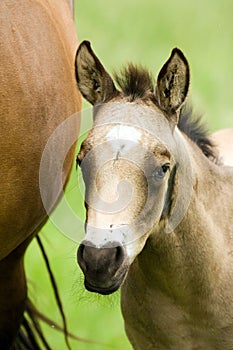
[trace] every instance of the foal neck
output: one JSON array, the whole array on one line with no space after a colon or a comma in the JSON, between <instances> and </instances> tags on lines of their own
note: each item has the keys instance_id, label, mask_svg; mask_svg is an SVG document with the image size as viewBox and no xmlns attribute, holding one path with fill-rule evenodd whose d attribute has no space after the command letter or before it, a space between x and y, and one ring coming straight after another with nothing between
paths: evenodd
<instances>
[{"instance_id":1,"label":"foal neck","mask_svg":"<svg viewBox=\"0 0 233 350\"><path fill-rule=\"evenodd\" d=\"M233 286L229 287L230 275L232 268L233 227L232 222L233 213L232 202L233 174L233 168L221 167L209 161L191 141L185 138L185 141L189 155L192 168L192 191L187 211L182 219L172 232L166 234L166 229L169 216L162 219L154 229L152 234L149 238L143 251L138 258L138 266L151 288L159 289L182 304L188 304L201 295L209 296L211 300L214 293L218 295L220 299L223 293L228 294ZM171 196L176 199L177 195L175 186ZM181 182L179 190L183 188ZM183 198L188 194L183 193Z\"/></svg>"}]
</instances>

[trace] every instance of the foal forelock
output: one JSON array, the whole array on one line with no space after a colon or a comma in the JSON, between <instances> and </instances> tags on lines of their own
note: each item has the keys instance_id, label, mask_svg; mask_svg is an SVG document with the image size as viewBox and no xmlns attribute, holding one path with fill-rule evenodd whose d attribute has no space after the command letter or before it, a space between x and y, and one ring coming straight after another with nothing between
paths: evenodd
<instances>
[{"instance_id":1,"label":"foal forelock","mask_svg":"<svg viewBox=\"0 0 233 350\"><path fill-rule=\"evenodd\" d=\"M145 100L153 96L154 84L153 79L151 75L148 70L142 67L131 64L122 69L119 74L115 74L115 79L122 91L125 97L126 97L132 102L138 99Z\"/></svg>"}]
</instances>

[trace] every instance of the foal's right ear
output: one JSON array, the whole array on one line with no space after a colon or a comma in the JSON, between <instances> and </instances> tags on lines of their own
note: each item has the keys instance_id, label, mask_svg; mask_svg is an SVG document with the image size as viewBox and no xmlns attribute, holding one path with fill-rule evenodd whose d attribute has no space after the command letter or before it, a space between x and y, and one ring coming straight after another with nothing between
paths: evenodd
<instances>
[{"instance_id":1,"label":"foal's right ear","mask_svg":"<svg viewBox=\"0 0 233 350\"><path fill-rule=\"evenodd\" d=\"M94 105L98 103L103 102L109 99L113 96L116 91L113 81L110 76L106 71L101 63L93 51L91 47L90 42L84 40L80 45L77 51L75 61L76 77L79 89L84 98L89 102Z\"/></svg>"}]
</instances>

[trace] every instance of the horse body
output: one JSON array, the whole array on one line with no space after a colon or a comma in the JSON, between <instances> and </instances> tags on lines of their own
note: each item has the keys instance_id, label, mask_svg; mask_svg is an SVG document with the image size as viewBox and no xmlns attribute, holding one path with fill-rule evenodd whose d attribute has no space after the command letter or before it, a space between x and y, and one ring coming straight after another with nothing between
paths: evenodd
<instances>
[{"instance_id":1,"label":"horse body","mask_svg":"<svg viewBox=\"0 0 233 350\"><path fill-rule=\"evenodd\" d=\"M126 331L134 349L141 350L147 349L172 350L189 349L216 350L233 348L233 278L233 224L232 190L233 186L233 167L221 165L215 157L212 143L200 132L198 141L197 124L193 129L197 135L186 134L182 121L184 116L180 110L186 98L189 84L189 70L187 61L181 51L175 48L159 74L155 91L151 80L147 72L131 65L117 81L122 91L117 90L112 80L92 50L88 42L84 42L77 51L76 62L76 77L81 92L94 106L94 120L93 127L80 149L77 160L81 167L86 188L85 200L87 212L85 237L78 250L78 262L85 275L85 286L90 291L108 295L121 287L121 301ZM224 143L219 141L218 148L220 153Z\"/></svg>"},{"instance_id":2,"label":"horse body","mask_svg":"<svg viewBox=\"0 0 233 350\"><path fill-rule=\"evenodd\" d=\"M0 320L1 349L7 349L15 335L22 312L26 291L24 274L23 265L23 254L31 239L47 220L47 215L41 199L39 184L39 171L41 158L47 141L58 125L71 115L80 110L81 105L80 96L77 90L73 69L74 54L77 47L77 38L69 6L67 1L40 0L32 2L28 0L13 1L5 0L0 3L0 17L1 21L0 34L1 39L0 66L0 73L1 135L0 142L1 182L0 199L1 203L0 224L0 268L2 272L0 276L1 295ZM74 150L74 145L66 157L63 168L63 186L67 182L71 168ZM14 299L18 299L20 313L17 310L16 301L14 307L18 322L11 320L9 316L12 312L11 300L14 293ZM49 187L48 194L51 198L51 206L54 207L58 200L60 193L55 193L55 189ZM69 135L65 130L58 143L62 146ZM78 136L78 121L74 127L74 131ZM12 268L13 273L9 273L8 261ZM8 340L2 341L2 334L5 334ZM56 176L50 168L50 176ZM7 318L8 327L3 324ZM16 282L17 268L19 277ZM8 291L6 296L3 290Z\"/></svg>"}]
</instances>

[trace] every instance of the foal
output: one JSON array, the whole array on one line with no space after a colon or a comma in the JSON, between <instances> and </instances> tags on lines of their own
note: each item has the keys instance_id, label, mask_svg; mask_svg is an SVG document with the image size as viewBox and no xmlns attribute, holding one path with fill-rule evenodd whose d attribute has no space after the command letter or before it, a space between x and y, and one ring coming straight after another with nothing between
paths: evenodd
<instances>
[{"instance_id":1,"label":"foal","mask_svg":"<svg viewBox=\"0 0 233 350\"><path fill-rule=\"evenodd\" d=\"M116 79L121 90L117 90L111 78L93 52L88 42L83 42L77 51L76 62L76 73L78 85L83 96L94 105L93 127L82 144L77 160L81 167L86 188L85 203L87 211L85 228L86 235L78 250L78 262L85 276L85 286L89 291L105 294L113 293L121 286L121 304L127 335L135 350L156 349L161 350L233 350L233 344L233 194L233 168L221 165L216 160L211 142L196 124L189 121L188 116L180 112L187 96L189 84L189 67L186 59L180 49L175 49L160 71L155 90L149 72L131 65Z\"/></svg>"}]
</instances>

